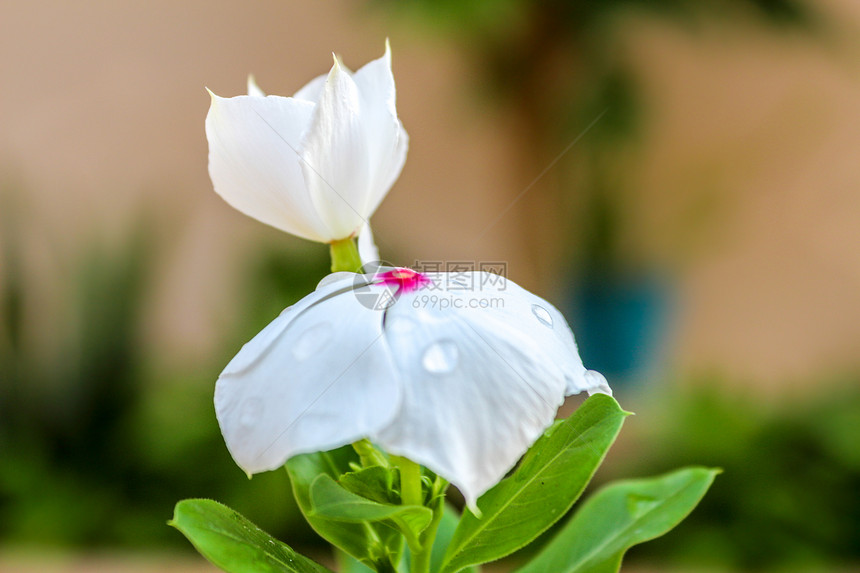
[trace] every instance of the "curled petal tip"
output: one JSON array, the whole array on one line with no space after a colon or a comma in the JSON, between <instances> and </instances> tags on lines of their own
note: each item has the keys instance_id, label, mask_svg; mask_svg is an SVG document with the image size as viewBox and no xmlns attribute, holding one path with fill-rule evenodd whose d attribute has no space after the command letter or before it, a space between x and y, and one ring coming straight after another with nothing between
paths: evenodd
<instances>
[{"instance_id":1,"label":"curled petal tip","mask_svg":"<svg viewBox=\"0 0 860 573\"><path fill-rule=\"evenodd\" d=\"M482 512L477 505L477 500L466 500L466 506L469 511L474 514L475 517L480 520L483 516Z\"/></svg>"},{"instance_id":2,"label":"curled petal tip","mask_svg":"<svg viewBox=\"0 0 860 573\"><path fill-rule=\"evenodd\" d=\"M350 76L354 73L350 68L345 65L342 55L337 53L332 52L334 63L332 72L336 71L339 72L345 72Z\"/></svg>"},{"instance_id":3,"label":"curled petal tip","mask_svg":"<svg viewBox=\"0 0 860 573\"><path fill-rule=\"evenodd\" d=\"M207 92L210 96L210 106L213 107L221 100L224 99L216 94L211 90L207 87L205 87L205 88Z\"/></svg>"},{"instance_id":4,"label":"curled petal tip","mask_svg":"<svg viewBox=\"0 0 860 573\"><path fill-rule=\"evenodd\" d=\"M261 90L256 82L253 74L249 74L247 81L247 92L249 96L265 97L266 94Z\"/></svg>"},{"instance_id":5,"label":"curled petal tip","mask_svg":"<svg viewBox=\"0 0 860 573\"><path fill-rule=\"evenodd\" d=\"M333 64L326 79L326 84L328 84L341 73L343 65L339 57L333 51L332 56L333 60Z\"/></svg>"},{"instance_id":6,"label":"curled petal tip","mask_svg":"<svg viewBox=\"0 0 860 573\"><path fill-rule=\"evenodd\" d=\"M207 87L205 87L206 91L210 96L210 103L209 114L213 114L217 113L218 103L221 98Z\"/></svg>"}]
</instances>

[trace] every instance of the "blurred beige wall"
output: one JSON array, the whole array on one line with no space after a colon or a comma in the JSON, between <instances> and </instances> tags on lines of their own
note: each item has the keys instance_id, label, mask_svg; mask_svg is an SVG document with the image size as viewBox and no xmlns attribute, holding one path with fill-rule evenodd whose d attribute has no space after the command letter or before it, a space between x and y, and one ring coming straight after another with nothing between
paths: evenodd
<instances>
[{"instance_id":1,"label":"blurred beige wall","mask_svg":"<svg viewBox=\"0 0 860 573\"><path fill-rule=\"evenodd\" d=\"M798 34L783 36L755 34L740 26L691 35L658 25L642 30L637 61L643 70L657 116L652 121L654 131L642 160L644 195L654 203L652 228L671 218L673 199L691 188L709 187L718 194L716 220L706 221L708 244L697 244L683 274L683 294L675 357L682 367L711 368L780 387L824 383L833 371L857 370L860 358L860 134L860 3L849 0L816 4L830 9L836 31L833 37L812 42Z\"/></svg>"},{"instance_id":2,"label":"blurred beige wall","mask_svg":"<svg viewBox=\"0 0 860 573\"><path fill-rule=\"evenodd\" d=\"M384 38L391 37L400 115L412 139L405 172L373 220L380 247L403 257L402 265L417 260L508 260L510 277L542 293L558 291L558 284L537 283L524 238L543 224L538 218L506 209L530 176L513 171L517 131L493 108L468 100L472 72L453 47L415 35L401 23L368 11L361 2L213 1L0 1L0 178L19 183L21 220L27 232L28 252L40 270L40 290L61 289L67 255L96 237L115 241L147 209L161 225L169 248L150 319L151 337L178 356L203 355L217 330L230 324L238 263L254 244L280 242L282 236L232 210L212 192L206 169L207 146L202 124L209 104L204 85L223 96L242 94L249 71L267 92L286 95L329 68L333 50L353 68L382 54ZM801 383L811 374L857 368L860 343L860 86L857 34L843 34L837 45L752 31L742 26L690 33L647 21L629 26L629 46L655 116L636 164L641 173L642 236L659 252L678 252L681 302L669 363L685 370L709 368L772 386ZM683 216L684 199L692 188L706 188L720 198L714 219L690 254L684 236L662 231ZM852 0L827 3L846 31L860 28L860 4Z\"/></svg>"}]
</instances>

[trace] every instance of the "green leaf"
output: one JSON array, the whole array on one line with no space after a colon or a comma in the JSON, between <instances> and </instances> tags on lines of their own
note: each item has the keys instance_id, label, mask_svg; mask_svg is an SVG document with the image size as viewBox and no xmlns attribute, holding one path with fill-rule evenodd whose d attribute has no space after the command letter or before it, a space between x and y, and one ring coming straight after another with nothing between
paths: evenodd
<instances>
[{"instance_id":1,"label":"green leaf","mask_svg":"<svg viewBox=\"0 0 860 573\"><path fill-rule=\"evenodd\" d=\"M453 536L459 521L459 513L456 508L449 504L442 502L442 513L435 536L430 559L430 573L437 573L440 571L447 548ZM411 562L411 555L408 546L405 550L404 563L408 566ZM464 569L464 573L479 573L478 567L469 567Z\"/></svg>"},{"instance_id":2,"label":"green leaf","mask_svg":"<svg viewBox=\"0 0 860 573\"><path fill-rule=\"evenodd\" d=\"M626 414L612 397L601 394L590 397L569 419L554 425L529 450L514 473L487 492L477 502L482 518L467 511L462 517L447 552L443 573L458 571L468 566L489 562L505 556L529 543L563 516L581 494L617 436Z\"/></svg>"},{"instance_id":3,"label":"green leaf","mask_svg":"<svg viewBox=\"0 0 860 573\"><path fill-rule=\"evenodd\" d=\"M516 573L613 573L619 570L624 553L632 546L665 534L686 517L700 501L720 470L697 467L678 470L657 478L630 480L613 483L600 490L582 505L574 516L536 558Z\"/></svg>"},{"instance_id":4,"label":"green leaf","mask_svg":"<svg viewBox=\"0 0 860 573\"><path fill-rule=\"evenodd\" d=\"M382 504L357 495L343 488L328 475L320 474L310 486L311 515L349 523L374 522L389 522L405 535L411 546L418 546L418 537L431 521L434 513L428 508L421 506Z\"/></svg>"},{"instance_id":5,"label":"green leaf","mask_svg":"<svg viewBox=\"0 0 860 573\"><path fill-rule=\"evenodd\" d=\"M330 570L297 553L285 544L273 538L233 510L215 501L204 499L190 499L177 502L173 519L168 523L183 533L203 556L216 566L230 573L324 573Z\"/></svg>"},{"instance_id":6,"label":"green leaf","mask_svg":"<svg viewBox=\"0 0 860 573\"><path fill-rule=\"evenodd\" d=\"M442 566L446 551L453 537L459 522L458 510L449 504L444 504L443 514L438 527L431 554L430 569L432 573L436 573L440 571ZM477 573L478 569L474 567L470 567L465 570L468 573Z\"/></svg>"},{"instance_id":7,"label":"green leaf","mask_svg":"<svg viewBox=\"0 0 860 573\"><path fill-rule=\"evenodd\" d=\"M340 550L335 550L335 557L337 565L337 570L341 573L374 573L374 570L369 568L350 555Z\"/></svg>"},{"instance_id":8,"label":"green leaf","mask_svg":"<svg viewBox=\"0 0 860 573\"><path fill-rule=\"evenodd\" d=\"M342 475L338 481L341 486L353 493L377 502L396 504L400 503L400 499L394 490L399 488L399 474L397 468L377 466L372 466Z\"/></svg>"},{"instance_id":9,"label":"green leaf","mask_svg":"<svg viewBox=\"0 0 860 573\"><path fill-rule=\"evenodd\" d=\"M314 513L310 493L311 484L320 475L326 475L335 480L341 475L351 471L350 464L358 462L358 457L349 445L336 450L295 456L286 462L286 466L298 506L313 529L323 538L376 571L393 571L400 558L402 542L397 531L386 526L376 526L365 523L355 523L333 520Z\"/></svg>"}]
</instances>

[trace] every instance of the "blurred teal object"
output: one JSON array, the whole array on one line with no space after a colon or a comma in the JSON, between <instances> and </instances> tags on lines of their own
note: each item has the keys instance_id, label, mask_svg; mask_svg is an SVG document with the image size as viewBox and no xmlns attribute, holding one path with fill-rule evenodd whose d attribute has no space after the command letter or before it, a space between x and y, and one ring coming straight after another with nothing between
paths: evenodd
<instances>
[{"instance_id":1,"label":"blurred teal object","mask_svg":"<svg viewBox=\"0 0 860 573\"><path fill-rule=\"evenodd\" d=\"M619 385L626 386L642 379L648 371L654 368L664 346L669 319L673 305L673 291L668 280L654 275L636 277L608 274L595 274L584 279L573 293L570 303L572 323L583 362L589 368L603 373L614 387Z\"/></svg>"}]
</instances>

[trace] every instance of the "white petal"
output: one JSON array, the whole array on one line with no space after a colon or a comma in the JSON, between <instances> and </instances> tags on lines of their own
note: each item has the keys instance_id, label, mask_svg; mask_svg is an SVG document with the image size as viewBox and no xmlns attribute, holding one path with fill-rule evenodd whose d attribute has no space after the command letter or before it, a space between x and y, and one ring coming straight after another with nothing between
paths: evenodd
<instances>
[{"instance_id":1,"label":"white petal","mask_svg":"<svg viewBox=\"0 0 860 573\"><path fill-rule=\"evenodd\" d=\"M586 370L579 355L573 332L561 312L549 302L526 290L507 278L488 272L469 273L440 273L435 280L444 282L449 293L460 298L462 305L493 308L492 317L511 323L518 323L528 337L537 342L548 358L563 367L566 381L565 395L600 392L612 395L606 380L600 373Z\"/></svg>"},{"instance_id":2,"label":"white petal","mask_svg":"<svg viewBox=\"0 0 860 573\"><path fill-rule=\"evenodd\" d=\"M249 473L275 469L295 454L328 450L373 434L389 422L398 410L401 396L389 350L381 334L382 313L363 307L352 294L352 280L333 280L287 310L241 349L218 379L215 395L216 414L229 450L237 464Z\"/></svg>"},{"instance_id":3,"label":"white petal","mask_svg":"<svg viewBox=\"0 0 860 573\"><path fill-rule=\"evenodd\" d=\"M584 375L588 385L587 391L590 396L596 393L600 393L612 396L612 391L605 377L599 372L592 370L588 370Z\"/></svg>"},{"instance_id":4,"label":"white petal","mask_svg":"<svg viewBox=\"0 0 860 573\"><path fill-rule=\"evenodd\" d=\"M411 458L445 477L460 489L471 507L482 493L499 481L552 421L563 399L568 376L579 375L582 367L577 354L571 355L564 342L533 311L533 303L550 310L549 304L508 281L505 290L487 283L483 292L458 290L454 284L446 285L449 274L430 275L437 290L430 287L402 296L386 313L385 334L405 383L402 411L375 439L388 451ZM487 273L461 273L475 285L487 279ZM494 308L481 308L481 300L499 299Z\"/></svg>"},{"instance_id":5,"label":"white petal","mask_svg":"<svg viewBox=\"0 0 860 573\"><path fill-rule=\"evenodd\" d=\"M259 87L256 82L253 74L249 74L247 81L247 91L249 96L261 97L265 97L266 95Z\"/></svg>"},{"instance_id":6,"label":"white petal","mask_svg":"<svg viewBox=\"0 0 860 573\"><path fill-rule=\"evenodd\" d=\"M361 104L357 87L350 74L342 69L336 59L314 113L310 128L303 142L300 151L305 182L317 211L327 226L329 234L335 238L353 237L369 216L365 209L369 192L369 176L370 170L368 149L360 111Z\"/></svg>"},{"instance_id":7,"label":"white petal","mask_svg":"<svg viewBox=\"0 0 860 573\"><path fill-rule=\"evenodd\" d=\"M527 328L528 336L539 343L544 352L548 354L551 360L563 365L566 381L565 395L577 394L584 391L590 393L598 392L612 394L604 376L594 371L587 371L580 358L573 333L561 312L547 301L526 290L512 282L491 273L479 273L473 280L479 284L477 296L480 301L497 296L504 296L504 307L498 310L508 316L507 320L520 320L523 328ZM512 312L520 316L509 316Z\"/></svg>"},{"instance_id":8,"label":"white petal","mask_svg":"<svg viewBox=\"0 0 860 573\"><path fill-rule=\"evenodd\" d=\"M301 135L310 123L314 108L313 104L292 98L243 96L231 98L221 98L212 93L212 101L206 121L206 131L209 144L209 171L216 192L236 209L267 224L304 238L324 242L341 237L332 237L318 215L305 187L303 174L296 153Z\"/></svg>"},{"instance_id":9,"label":"white petal","mask_svg":"<svg viewBox=\"0 0 860 573\"><path fill-rule=\"evenodd\" d=\"M329 74L322 74L309 82L292 96L295 98L317 103L320 99L321 94L327 78Z\"/></svg>"},{"instance_id":10,"label":"white petal","mask_svg":"<svg viewBox=\"0 0 860 573\"><path fill-rule=\"evenodd\" d=\"M359 255L362 265L366 265L380 262L380 257L379 252L374 240L373 234L369 223L365 223L360 230L358 237L358 247Z\"/></svg>"},{"instance_id":11,"label":"white petal","mask_svg":"<svg viewBox=\"0 0 860 573\"><path fill-rule=\"evenodd\" d=\"M362 124L366 131L369 159L371 167L369 190L370 194L366 207L368 216L374 212L400 174L405 162L408 146L408 136L398 118L396 110L396 90L391 65L390 45L386 40L386 50L382 57L366 64L353 75L361 97Z\"/></svg>"},{"instance_id":12,"label":"white petal","mask_svg":"<svg viewBox=\"0 0 860 573\"><path fill-rule=\"evenodd\" d=\"M340 271L331 273L319 281L315 290L319 291L336 283L341 283L341 287L344 288L352 284L353 288L357 284L365 284L369 281L364 278L364 275L357 275L356 273L345 271Z\"/></svg>"}]
</instances>

